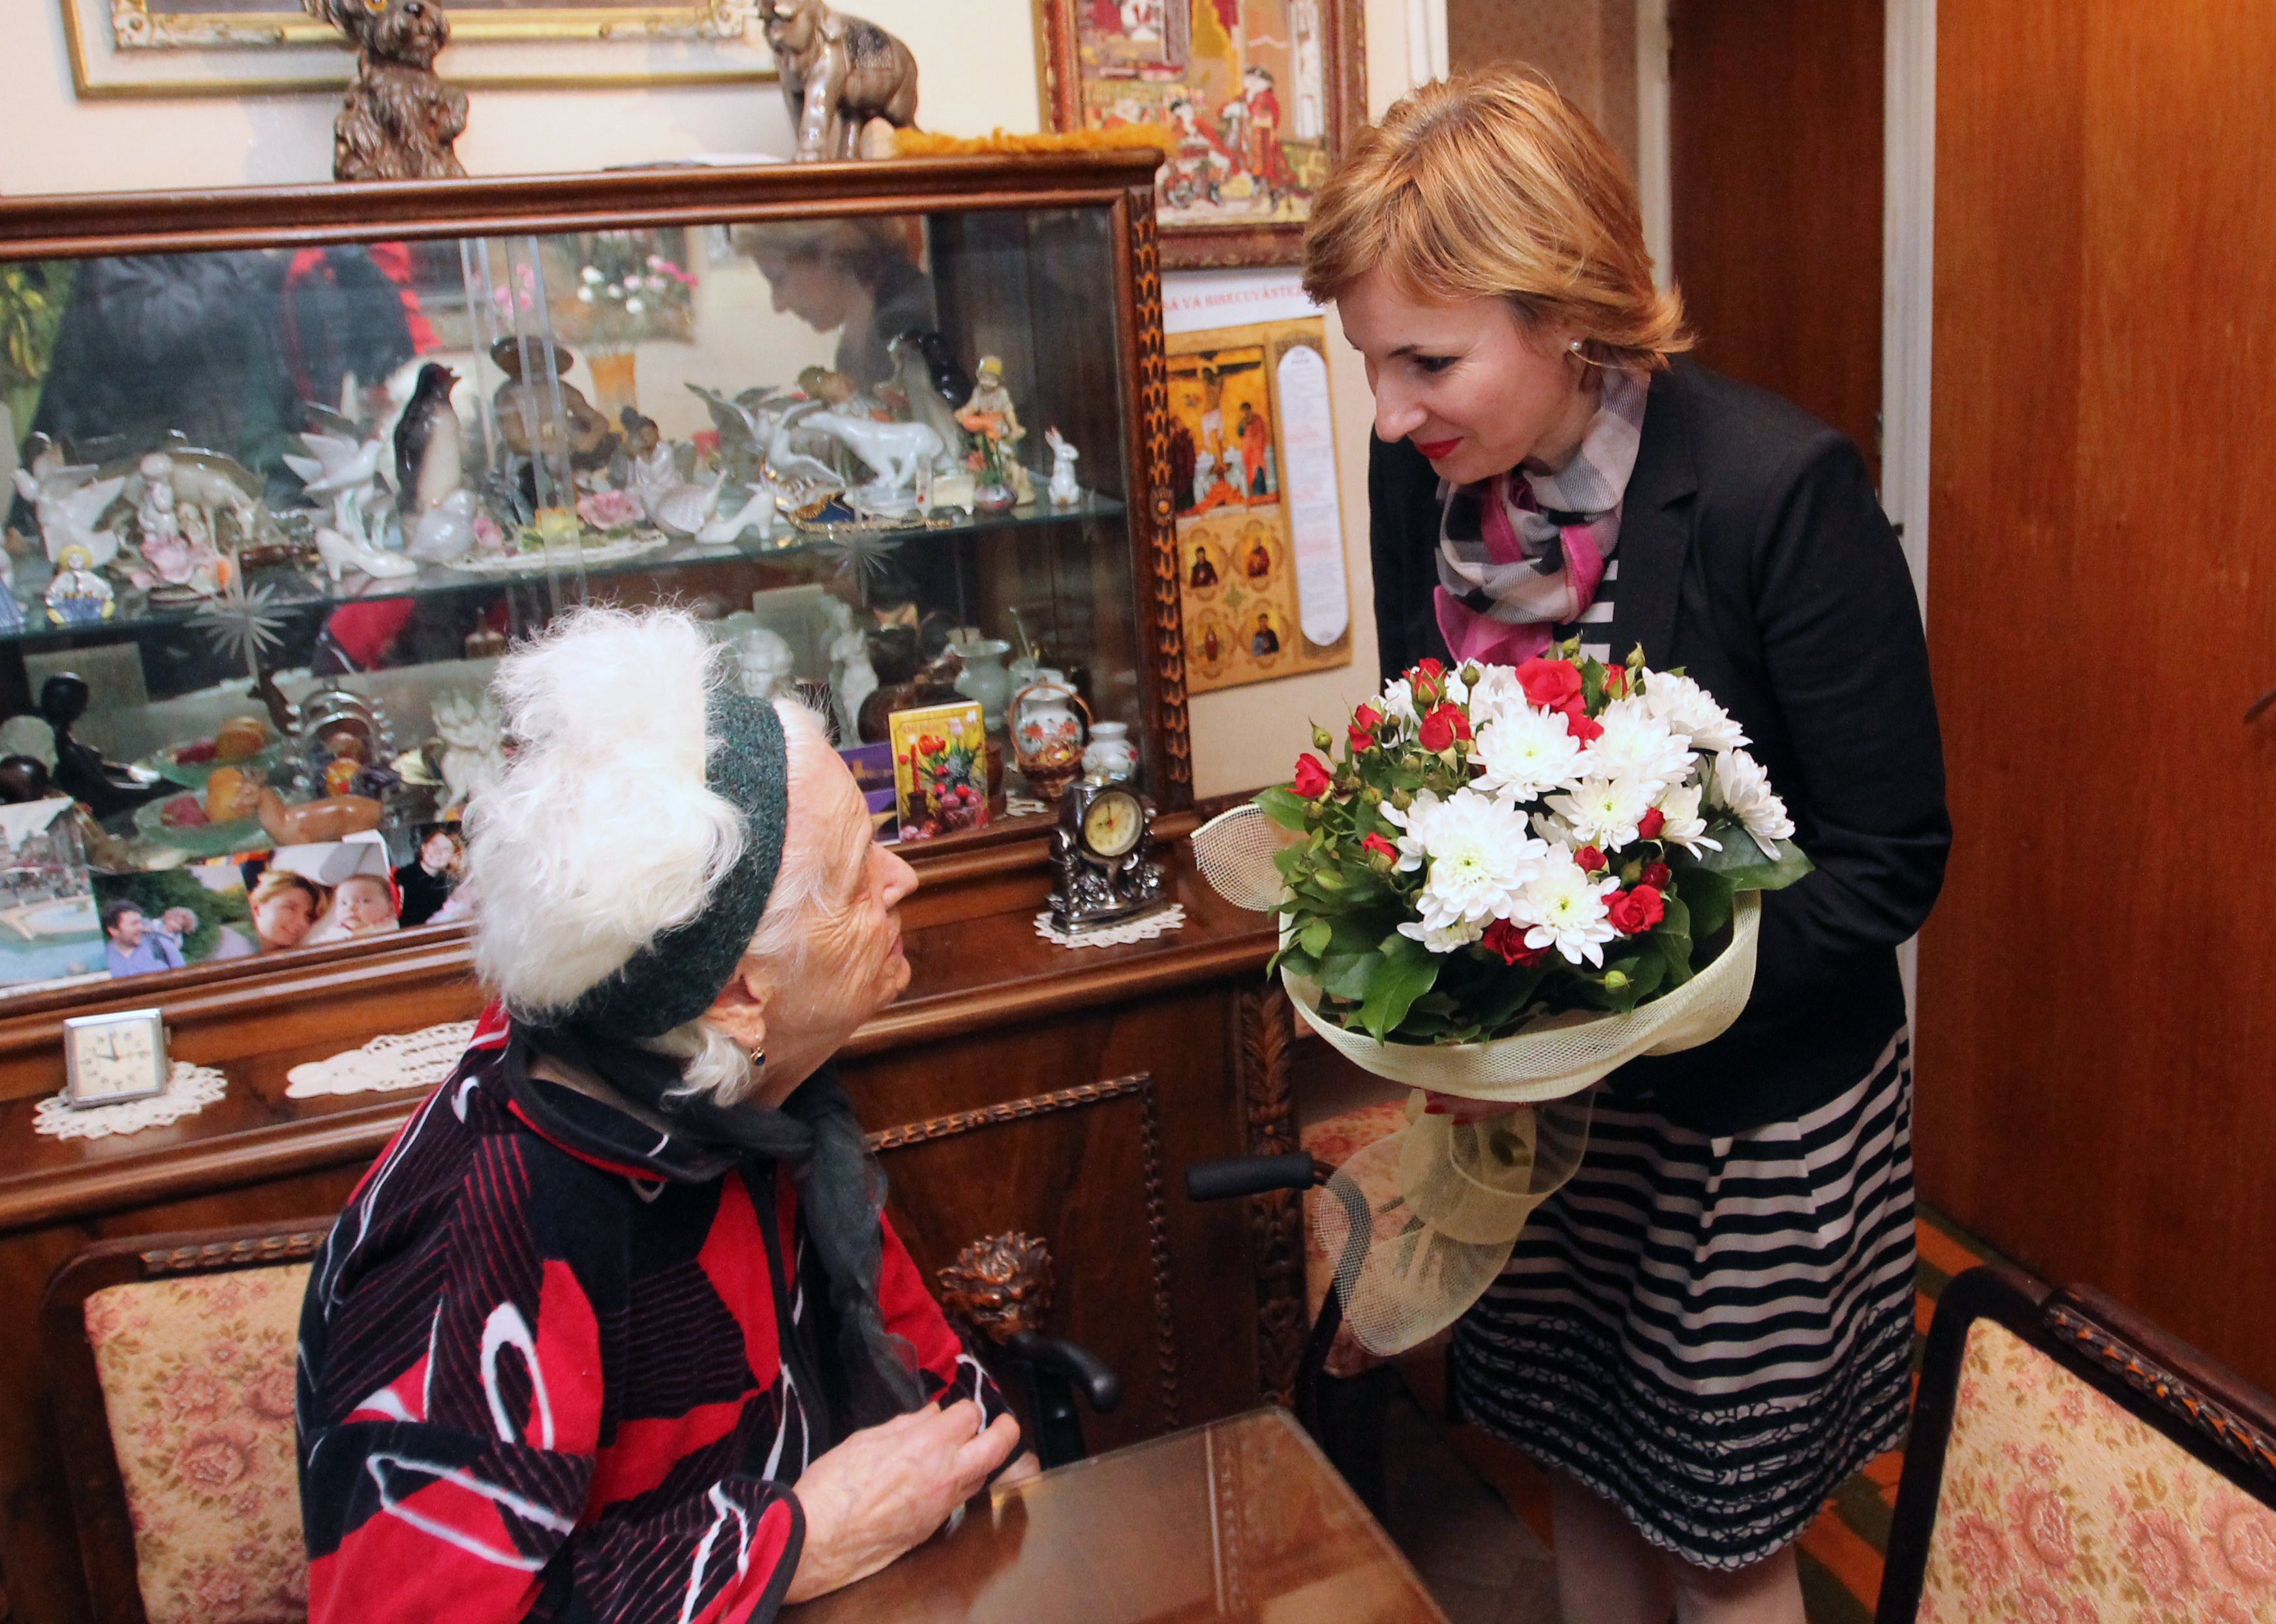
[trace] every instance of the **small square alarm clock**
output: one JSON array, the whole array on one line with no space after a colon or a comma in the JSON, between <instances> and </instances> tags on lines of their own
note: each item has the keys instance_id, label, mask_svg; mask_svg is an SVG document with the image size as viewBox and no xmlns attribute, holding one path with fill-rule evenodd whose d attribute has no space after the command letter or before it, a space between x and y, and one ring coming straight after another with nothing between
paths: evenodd
<instances>
[{"instance_id":1,"label":"small square alarm clock","mask_svg":"<svg viewBox=\"0 0 2276 1624\"><path fill-rule=\"evenodd\" d=\"M152 1008L65 1019L64 1042L67 1072L66 1103L75 1107L102 1105L154 1096L163 1091L171 1076L162 1010Z\"/></svg>"}]
</instances>

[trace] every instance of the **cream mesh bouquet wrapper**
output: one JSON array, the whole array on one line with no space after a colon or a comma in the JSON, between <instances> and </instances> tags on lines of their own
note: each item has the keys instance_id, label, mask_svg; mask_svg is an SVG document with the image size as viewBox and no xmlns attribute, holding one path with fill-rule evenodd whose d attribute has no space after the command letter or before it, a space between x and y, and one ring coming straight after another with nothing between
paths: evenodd
<instances>
[{"instance_id":1,"label":"cream mesh bouquet wrapper","mask_svg":"<svg viewBox=\"0 0 2276 1624\"><path fill-rule=\"evenodd\" d=\"M1407 1127L1357 1151L1308 1203L1308 1216L1337 1265L1335 1286L1355 1339L1372 1354L1396 1355L1443 1330L1478 1300L1505 1266L1533 1209L1571 1178L1587 1147L1591 1087L1631 1059L1693 1048L1723 1033L1745 1006L1753 982L1760 912L1759 892L1736 898L1731 942L1718 956L1675 991L1623 1015L1576 1012L1544 1017L1523 1032L1479 1043L1441 1045L1388 1043L1322 1019L1317 985L1283 968L1282 982L1301 1017L1327 1043L1364 1070L1413 1088ZM1261 911L1276 906L1287 890L1271 859L1289 838L1252 804L1224 813L1192 836L1198 865L1213 887L1236 905ZM1512 1105L1510 1112L1469 1124L1422 1111L1422 1089ZM1400 1202L1373 1209L1367 1188L1398 1190Z\"/></svg>"}]
</instances>

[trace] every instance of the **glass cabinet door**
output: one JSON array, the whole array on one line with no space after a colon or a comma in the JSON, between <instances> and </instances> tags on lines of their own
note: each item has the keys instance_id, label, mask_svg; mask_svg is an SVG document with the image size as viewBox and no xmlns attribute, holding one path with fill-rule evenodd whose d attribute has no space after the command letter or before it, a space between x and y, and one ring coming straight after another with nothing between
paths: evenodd
<instances>
[{"instance_id":1,"label":"glass cabinet door","mask_svg":"<svg viewBox=\"0 0 2276 1624\"><path fill-rule=\"evenodd\" d=\"M0 984L249 954L464 915L459 821L511 750L485 686L499 652L573 603L679 603L702 619L744 690L811 706L862 779L884 839L967 842L1044 823L1057 791L1121 730L1131 747L1106 767L1146 786L1163 769L1145 719L1142 582L1134 569L1129 358L1118 311L1119 237L1111 209L1091 206L809 216L0 263L10 588L0 606L0 797L23 806L75 798L101 952L9 958L10 892L53 917L56 890L15 884L32 837L9 834L17 867L0 875ZM134 903L144 934L122 952L111 915Z\"/></svg>"}]
</instances>

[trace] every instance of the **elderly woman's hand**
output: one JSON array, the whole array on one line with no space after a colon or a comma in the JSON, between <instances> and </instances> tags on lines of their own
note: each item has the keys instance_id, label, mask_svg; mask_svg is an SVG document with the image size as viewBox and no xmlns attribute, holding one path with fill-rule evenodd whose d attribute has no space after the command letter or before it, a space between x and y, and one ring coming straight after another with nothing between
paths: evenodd
<instances>
[{"instance_id":1,"label":"elderly woman's hand","mask_svg":"<svg viewBox=\"0 0 2276 1624\"><path fill-rule=\"evenodd\" d=\"M925 1539L1001 1465L1019 1442L1019 1428L1007 1415L982 1430L980 1408L967 1400L942 1409L927 1408L854 1434L812 1462L793 1487L806 1516L806 1543L785 1601L809 1600L876 1573Z\"/></svg>"}]
</instances>

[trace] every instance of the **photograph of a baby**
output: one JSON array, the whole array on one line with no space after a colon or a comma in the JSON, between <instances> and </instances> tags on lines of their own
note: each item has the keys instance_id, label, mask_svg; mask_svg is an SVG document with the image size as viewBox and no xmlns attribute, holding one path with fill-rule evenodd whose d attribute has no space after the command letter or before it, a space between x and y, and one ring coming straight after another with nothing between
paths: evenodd
<instances>
[{"instance_id":1,"label":"photograph of a baby","mask_svg":"<svg viewBox=\"0 0 2276 1624\"><path fill-rule=\"evenodd\" d=\"M339 842L278 847L271 855L267 876L280 870L300 877L322 896L322 906L298 945L314 946L398 930L400 927L398 896L383 839L376 832L350 836Z\"/></svg>"}]
</instances>

